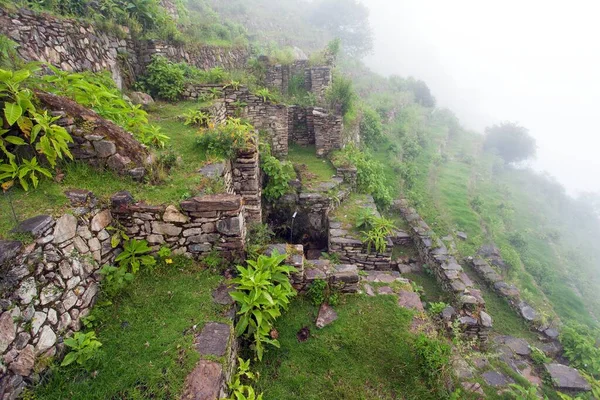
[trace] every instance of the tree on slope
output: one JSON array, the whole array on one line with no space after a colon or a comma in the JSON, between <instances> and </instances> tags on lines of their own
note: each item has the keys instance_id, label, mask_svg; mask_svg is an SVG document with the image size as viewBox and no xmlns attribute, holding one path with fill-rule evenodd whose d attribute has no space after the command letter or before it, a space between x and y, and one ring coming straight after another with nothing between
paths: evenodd
<instances>
[{"instance_id":1,"label":"tree on slope","mask_svg":"<svg viewBox=\"0 0 600 400\"><path fill-rule=\"evenodd\" d=\"M361 57L371 52L373 48L373 37L369 21L369 11L367 7L359 3L355 0L320 0L315 5L311 18L313 24L328 31L334 37L339 38L342 42L343 49L348 55L356 57Z\"/></svg>"},{"instance_id":2,"label":"tree on slope","mask_svg":"<svg viewBox=\"0 0 600 400\"><path fill-rule=\"evenodd\" d=\"M537 147L535 139L530 135L528 130L517 123L511 122L503 122L486 128L485 133L484 149L495 152L508 164L522 162L535 156Z\"/></svg>"}]
</instances>

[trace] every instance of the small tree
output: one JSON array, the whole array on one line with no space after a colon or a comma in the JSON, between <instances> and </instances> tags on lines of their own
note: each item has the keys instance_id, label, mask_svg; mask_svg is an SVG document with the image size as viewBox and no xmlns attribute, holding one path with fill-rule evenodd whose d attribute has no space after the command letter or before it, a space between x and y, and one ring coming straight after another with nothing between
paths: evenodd
<instances>
[{"instance_id":1,"label":"small tree","mask_svg":"<svg viewBox=\"0 0 600 400\"><path fill-rule=\"evenodd\" d=\"M535 156L536 152L536 142L527 129L514 122L503 122L503 123L486 128L484 147L486 150L495 152L508 164L524 161Z\"/></svg>"}]
</instances>

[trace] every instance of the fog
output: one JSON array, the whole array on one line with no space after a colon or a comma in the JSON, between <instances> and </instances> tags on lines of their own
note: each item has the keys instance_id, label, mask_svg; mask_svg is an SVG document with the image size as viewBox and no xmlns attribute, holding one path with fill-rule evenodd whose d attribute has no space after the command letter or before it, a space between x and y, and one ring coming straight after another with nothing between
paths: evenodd
<instances>
[{"instance_id":1,"label":"fog","mask_svg":"<svg viewBox=\"0 0 600 400\"><path fill-rule=\"evenodd\" d=\"M572 195L580 191L600 191L600 160L597 154L600 143L598 121L600 102L600 25L597 20L600 4L590 0L578 0L567 2L532 0L507 0L500 2L469 0L361 0L369 7L375 39L375 52L365 60L372 69L383 74L412 75L427 82L440 105L452 109L459 117L464 126L482 132L485 126L505 120L516 121L528 128L538 142L538 155L532 166L541 171L547 171L561 182Z\"/></svg>"}]
</instances>

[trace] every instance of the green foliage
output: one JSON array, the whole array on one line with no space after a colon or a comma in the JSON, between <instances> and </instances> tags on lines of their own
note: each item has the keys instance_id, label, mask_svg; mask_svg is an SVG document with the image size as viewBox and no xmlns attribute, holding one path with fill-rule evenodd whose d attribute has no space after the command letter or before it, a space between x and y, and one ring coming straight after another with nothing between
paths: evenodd
<instances>
[{"instance_id":1,"label":"green foliage","mask_svg":"<svg viewBox=\"0 0 600 400\"><path fill-rule=\"evenodd\" d=\"M600 349L597 345L597 337L595 333L588 328L581 325L571 324L563 327L561 331L560 341L564 349L564 354L574 367L581 369L596 377L600 376Z\"/></svg>"},{"instance_id":2,"label":"green foliage","mask_svg":"<svg viewBox=\"0 0 600 400\"><path fill-rule=\"evenodd\" d=\"M509 389L507 393L511 396L516 400L537 400L540 398L537 393L537 387L532 386L525 388L517 384L510 384ZM544 398L547 399L547 397Z\"/></svg>"},{"instance_id":3,"label":"green foliage","mask_svg":"<svg viewBox=\"0 0 600 400\"><path fill-rule=\"evenodd\" d=\"M267 178L266 186L263 192L267 200L272 201L279 199L282 196L289 191L289 182L295 177L293 166L288 162L283 162L271 155L269 146L262 146L261 157L260 159L261 167Z\"/></svg>"},{"instance_id":4,"label":"green foliage","mask_svg":"<svg viewBox=\"0 0 600 400\"><path fill-rule=\"evenodd\" d=\"M336 167L345 166L345 167L354 166L357 168L357 186L360 191L371 194L379 206L386 208L392 203L392 198L386 181L385 181L383 165L372 157L370 153L360 149L351 143L342 150L335 153L332 157L332 162Z\"/></svg>"},{"instance_id":5,"label":"green foliage","mask_svg":"<svg viewBox=\"0 0 600 400\"><path fill-rule=\"evenodd\" d=\"M188 110L184 115L185 120L184 125L188 126L191 125L198 126L207 127L209 123L211 118L209 114L201 110Z\"/></svg>"},{"instance_id":6,"label":"green foliage","mask_svg":"<svg viewBox=\"0 0 600 400\"><path fill-rule=\"evenodd\" d=\"M357 99L357 95L354 89L352 79L345 77L339 73L333 73L333 80L331 86L327 89L325 97L329 107L334 110L339 110L343 116L345 116L353 111Z\"/></svg>"},{"instance_id":7,"label":"green foliage","mask_svg":"<svg viewBox=\"0 0 600 400\"><path fill-rule=\"evenodd\" d=\"M319 306L325 301L326 297L326 292L328 284L325 280L319 279L315 279L311 284L308 289L306 293L307 296L310 300L315 306Z\"/></svg>"},{"instance_id":8,"label":"green foliage","mask_svg":"<svg viewBox=\"0 0 600 400\"><path fill-rule=\"evenodd\" d=\"M376 214L372 208L365 207L363 208L359 208L356 215L355 220L355 227L359 229L368 229L373 226L373 223L376 217Z\"/></svg>"},{"instance_id":9,"label":"green foliage","mask_svg":"<svg viewBox=\"0 0 600 400\"><path fill-rule=\"evenodd\" d=\"M342 264L341 263L340 257L338 253L332 253L322 252L321 255L322 258L326 260L329 260L331 264L336 265Z\"/></svg>"},{"instance_id":10,"label":"green foliage","mask_svg":"<svg viewBox=\"0 0 600 400\"><path fill-rule=\"evenodd\" d=\"M162 56L154 56L151 63L146 68L145 76L141 78L140 83L153 97L173 101L178 100L183 92L185 81L185 74L183 68L178 64L172 62Z\"/></svg>"},{"instance_id":11,"label":"green foliage","mask_svg":"<svg viewBox=\"0 0 600 400\"><path fill-rule=\"evenodd\" d=\"M360 122L360 134L361 138L367 146L373 146L379 144L383 141L384 136L383 131L383 127L380 115L376 111L371 108L366 107L368 108L364 108L362 118Z\"/></svg>"},{"instance_id":12,"label":"green foliage","mask_svg":"<svg viewBox=\"0 0 600 400\"><path fill-rule=\"evenodd\" d=\"M269 257L261 254L256 261L247 260L247 267L237 266L239 276L232 281L237 285L237 290L231 293L231 297L239 304L240 308L239 314L240 318L236 326L235 331L237 336L244 335L251 339L253 348L258 359L262 360L266 343L279 348L279 342L271 334L275 319L281 315L282 310L287 309L291 298L296 294L288 278L290 273L297 272L295 268L283 264L287 255L280 255L276 252Z\"/></svg>"},{"instance_id":13,"label":"green foliage","mask_svg":"<svg viewBox=\"0 0 600 400\"><path fill-rule=\"evenodd\" d=\"M63 360L60 366L67 366L75 362L79 365L89 369L92 360L98 355L99 349L103 344L97 340L94 330L87 333L77 332L74 333L73 337L65 339L64 343L69 349L69 351Z\"/></svg>"},{"instance_id":14,"label":"green foliage","mask_svg":"<svg viewBox=\"0 0 600 400\"><path fill-rule=\"evenodd\" d=\"M545 353L540 349L534 346L530 346L531 350L531 355L530 355L534 363L539 366L544 366L542 365L551 362L551 358L547 357Z\"/></svg>"},{"instance_id":15,"label":"green foliage","mask_svg":"<svg viewBox=\"0 0 600 400\"><path fill-rule=\"evenodd\" d=\"M232 395L227 400L263 400L263 393L256 394L252 386L248 385L243 381L255 381L257 378L255 374L250 371L250 360L245 361L241 358L238 358L238 370L232 380L228 385Z\"/></svg>"},{"instance_id":16,"label":"green foliage","mask_svg":"<svg viewBox=\"0 0 600 400\"><path fill-rule=\"evenodd\" d=\"M261 88L254 92L255 95L261 98L263 102L271 102L275 103L278 102L278 96L274 93L273 93L267 88Z\"/></svg>"},{"instance_id":17,"label":"green foliage","mask_svg":"<svg viewBox=\"0 0 600 400\"><path fill-rule=\"evenodd\" d=\"M87 72L79 73L69 73L48 65L54 74L41 76L36 83L39 88L46 91L68 97L80 104L93 110L102 117L112 121L134 135L136 139L147 145L153 145L157 147L163 147L170 137L161 133L158 127L149 124L148 115L139 105L136 106L125 100L110 77L107 73L96 74Z\"/></svg>"},{"instance_id":18,"label":"green foliage","mask_svg":"<svg viewBox=\"0 0 600 400\"><path fill-rule=\"evenodd\" d=\"M430 387L434 389L440 394L447 393L449 387L451 382L451 368L450 364L451 348L449 344L436 339L432 339L421 333L416 339L415 344L415 349L420 371Z\"/></svg>"},{"instance_id":19,"label":"green foliage","mask_svg":"<svg viewBox=\"0 0 600 400\"><path fill-rule=\"evenodd\" d=\"M13 69L16 65L20 64L18 54L16 50L19 47L17 43L7 37L7 36L0 34L0 68Z\"/></svg>"},{"instance_id":20,"label":"green foliage","mask_svg":"<svg viewBox=\"0 0 600 400\"><path fill-rule=\"evenodd\" d=\"M2 107L1 125L9 129L0 129L0 183L3 189L7 191L16 181L27 191L30 183L37 187L40 176L51 177L51 171L38 163L37 155L27 159L26 153L39 154L44 161L54 168L58 159L73 158L69 150L69 144L74 141L65 129L55 124L59 117L52 117L45 111L38 111L34 104L34 96L32 91L24 87L29 82L32 75L29 69L14 71L0 69L0 103Z\"/></svg>"},{"instance_id":21,"label":"green foliage","mask_svg":"<svg viewBox=\"0 0 600 400\"><path fill-rule=\"evenodd\" d=\"M234 158L238 152L251 146L256 144L256 138L255 131L252 125L235 118L228 118L223 124L219 125L214 128L204 129L200 131L200 135L197 140L197 145L212 155L229 159Z\"/></svg>"},{"instance_id":22,"label":"green foliage","mask_svg":"<svg viewBox=\"0 0 600 400\"><path fill-rule=\"evenodd\" d=\"M503 123L486 128L485 133L485 137L484 148L489 151L496 152L507 164L524 161L535 156L536 152L536 140L529 134L529 130L516 123L510 122Z\"/></svg>"},{"instance_id":23,"label":"green foliage","mask_svg":"<svg viewBox=\"0 0 600 400\"><path fill-rule=\"evenodd\" d=\"M134 278L134 274L130 272L125 268L121 267L117 267L110 265L105 265L99 272L103 277L102 284L102 288L108 297L113 297L120 293Z\"/></svg>"},{"instance_id":24,"label":"green foliage","mask_svg":"<svg viewBox=\"0 0 600 400\"><path fill-rule=\"evenodd\" d=\"M148 241L132 239L124 244L123 251L115 258L115 262L119 263L119 267L131 272L131 273L135 274L139 271L140 267L151 268L157 263L153 256L149 255L152 250L148 245Z\"/></svg>"},{"instance_id":25,"label":"green foliage","mask_svg":"<svg viewBox=\"0 0 600 400\"><path fill-rule=\"evenodd\" d=\"M393 222L383 217L374 217L370 223L370 229L367 231L362 231L363 241L367 246L368 253L374 248L376 252L381 253L385 252L387 248L388 237L389 237L395 228Z\"/></svg>"},{"instance_id":26,"label":"green foliage","mask_svg":"<svg viewBox=\"0 0 600 400\"><path fill-rule=\"evenodd\" d=\"M429 303L428 304L429 312L433 315L439 315L442 311L448 307L448 304L443 302L431 302Z\"/></svg>"}]
</instances>

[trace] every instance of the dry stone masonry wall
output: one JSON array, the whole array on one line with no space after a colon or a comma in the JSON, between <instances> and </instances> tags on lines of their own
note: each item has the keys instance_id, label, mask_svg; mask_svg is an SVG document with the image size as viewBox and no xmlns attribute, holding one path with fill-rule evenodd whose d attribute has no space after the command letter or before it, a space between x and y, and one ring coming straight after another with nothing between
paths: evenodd
<instances>
[{"instance_id":1,"label":"dry stone masonry wall","mask_svg":"<svg viewBox=\"0 0 600 400\"><path fill-rule=\"evenodd\" d=\"M106 228L113 222L110 211L97 208L97 202L91 193L86 191L71 191L66 194L73 200L72 214L66 214L57 219L43 215L22 222L14 231L31 235L35 241L28 245L13 241L0 241L0 266L2 270L0 284L0 352L3 356L0 362L0 398L15 398L22 390L25 384L31 382L38 362L45 357L60 356L64 351L63 339L81 328L81 318L88 315L98 292L100 266L113 261L115 252L110 243L110 235Z\"/></svg>"},{"instance_id":2,"label":"dry stone masonry wall","mask_svg":"<svg viewBox=\"0 0 600 400\"><path fill-rule=\"evenodd\" d=\"M457 319L465 332L468 336L478 338L482 343L486 343L492 326L492 319L486 311L485 302L479 290L475 289L474 285L457 261L448 251L442 241L436 238L432 231L423 219L411 208L406 200L399 200L394 204L411 228L410 232L414 244L418 250L421 259L432 272L444 290L452 294L454 300L453 304L457 309L448 310L451 317Z\"/></svg>"},{"instance_id":3,"label":"dry stone masonry wall","mask_svg":"<svg viewBox=\"0 0 600 400\"><path fill-rule=\"evenodd\" d=\"M119 88L123 87L123 74L119 67L119 53L127 54L132 65L138 64L133 41L124 27L121 36L116 32L104 32L90 24L84 23L71 19L59 18L43 13L37 13L31 10L21 9L10 11L0 7L0 32L19 44L18 51L22 58L28 61L44 61L68 71L89 71L98 72L106 70L110 71L113 79Z\"/></svg>"}]
</instances>

